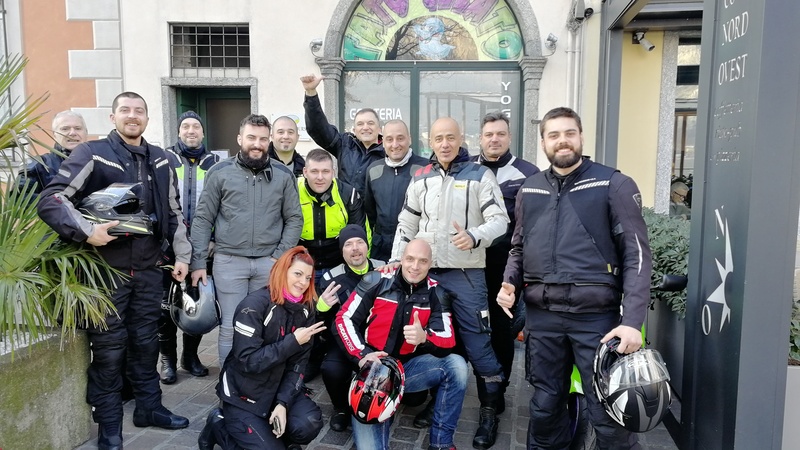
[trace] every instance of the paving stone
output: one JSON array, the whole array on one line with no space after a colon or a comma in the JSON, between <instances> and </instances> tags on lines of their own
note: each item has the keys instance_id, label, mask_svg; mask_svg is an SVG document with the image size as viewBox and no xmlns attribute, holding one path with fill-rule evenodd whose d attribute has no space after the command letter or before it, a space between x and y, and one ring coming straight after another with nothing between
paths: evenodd
<instances>
[{"instance_id":1,"label":"paving stone","mask_svg":"<svg viewBox=\"0 0 800 450\"><path fill-rule=\"evenodd\" d=\"M177 384L161 385L164 404L173 411L190 418L190 425L187 429L171 431L154 428L137 428L132 425L132 416L135 402L127 402L123 408L125 415L123 434L126 450L197 450L197 438L204 425L209 411L219 403L215 390L219 375L216 330L202 340L199 352L201 359L210 369L209 376L200 378L194 377L179 369ZM533 389L524 378L524 347L519 341L516 345L515 363L505 397L507 410L501 415L498 439L493 449L502 450L522 450L526 448L527 428L529 418L528 403ZM314 450L356 450L351 431L337 432L330 429L329 420L333 408L320 375L306 385L314 391L311 397L319 406L322 412L324 425L318 437L304 448ZM426 449L429 444L429 430L413 428L413 418L425 405L410 407L402 404L395 418L390 436L390 447L394 450ZM479 415L479 404L474 376L470 372L468 388L454 440L455 445L462 449L471 449ZM643 450L678 450L665 428L661 425L650 432L639 435ZM91 438L76 450L92 450L97 448L97 428L93 426Z\"/></svg>"}]
</instances>

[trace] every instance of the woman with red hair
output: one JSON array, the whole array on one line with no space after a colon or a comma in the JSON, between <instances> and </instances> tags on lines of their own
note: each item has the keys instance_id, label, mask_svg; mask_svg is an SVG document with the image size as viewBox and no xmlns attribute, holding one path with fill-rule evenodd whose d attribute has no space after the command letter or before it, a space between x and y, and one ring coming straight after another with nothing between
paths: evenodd
<instances>
[{"instance_id":1,"label":"woman with red hair","mask_svg":"<svg viewBox=\"0 0 800 450\"><path fill-rule=\"evenodd\" d=\"M286 251L277 261L271 271L268 286L250 294L239 304L233 319L234 334L232 350L226 359L221 372L217 390L222 406L211 411L198 440L200 450L212 449L216 443L224 449L253 448L280 449L312 441L322 428L321 410L306 394L302 376L310 352L312 336L325 329L322 321L314 323L314 261L304 247L299 246Z\"/></svg>"}]
</instances>

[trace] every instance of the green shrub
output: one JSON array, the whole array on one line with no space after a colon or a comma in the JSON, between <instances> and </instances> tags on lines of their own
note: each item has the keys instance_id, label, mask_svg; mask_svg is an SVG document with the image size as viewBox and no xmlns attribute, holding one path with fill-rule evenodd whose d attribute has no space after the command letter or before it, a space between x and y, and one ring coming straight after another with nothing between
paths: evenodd
<instances>
[{"instance_id":1,"label":"green shrub","mask_svg":"<svg viewBox=\"0 0 800 450\"><path fill-rule=\"evenodd\" d=\"M800 299L794 297L793 302L792 313L790 327L790 365L794 359L794 365L800 365Z\"/></svg>"},{"instance_id":2,"label":"green shrub","mask_svg":"<svg viewBox=\"0 0 800 450\"><path fill-rule=\"evenodd\" d=\"M650 208L643 208L644 218L647 225L653 263L653 268L651 285L660 284L663 274L688 275L688 265L690 226L690 222L684 219L656 213ZM686 289L676 292L657 292L658 298L667 302L671 309L683 320L686 310Z\"/></svg>"}]
</instances>

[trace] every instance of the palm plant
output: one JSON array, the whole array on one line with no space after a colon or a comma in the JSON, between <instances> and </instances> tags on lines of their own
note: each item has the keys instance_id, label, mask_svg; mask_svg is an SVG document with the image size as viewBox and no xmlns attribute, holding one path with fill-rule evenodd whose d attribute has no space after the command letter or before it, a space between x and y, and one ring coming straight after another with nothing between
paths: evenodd
<instances>
[{"instance_id":1,"label":"palm plant","mask_svg":"<svg viewBox=\"0 0 800 450\"><path fill-rule=\"evenodd\" d=\"M105 263L92 247L84 247L62 241L37 215L36 204L24 191L7 187L0 194L0 341L8 341L12 349L27 338L35 342L57 325L62 332L62 339L73 336L78 327L103 326L106 315L116 313L109 297L113 287L111 280L120 274ZM0 149L15 147L28 150L36 143L44 145L30 136L27 130L34 128L41 115L36 112L47 97L18 101L11 98L10 88L25 66L27 60L21 56L0 61L0 103L5 107L0 125ZM16 186L13 174L7 186Z\"/></svg>"}]
</instances>

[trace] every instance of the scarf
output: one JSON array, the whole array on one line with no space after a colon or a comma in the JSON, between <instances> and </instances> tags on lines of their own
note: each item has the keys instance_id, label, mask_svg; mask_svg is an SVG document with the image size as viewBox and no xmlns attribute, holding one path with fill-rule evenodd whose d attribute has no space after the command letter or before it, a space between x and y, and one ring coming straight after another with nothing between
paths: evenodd
<instances>
[{"instance_id":1,"label":"scarf","mask_svg":"<svg viewBox=\"0 0 800 450\"><path fill-rule=\"evenodd\" d=\"M385 162L388 167L393 168L401 167L408 163L410 159L413 152L413 151L410 147L408 151L401 161L397 162L392 162L388 156L385 158Z\"/></svg>"},{"instance_id":2,"label":"scarf","mask_svg":"<svg viewBox=\"0 0 800 450\"><path fill-rule=\"evenodd\" d=\"M195 148L189 148L179 139L175 146L179 149L180 154L185 157L191 159L196 159L203 155L206 151L204 145L201 143L199 147Z\"/></svg>"}]
</instances>

